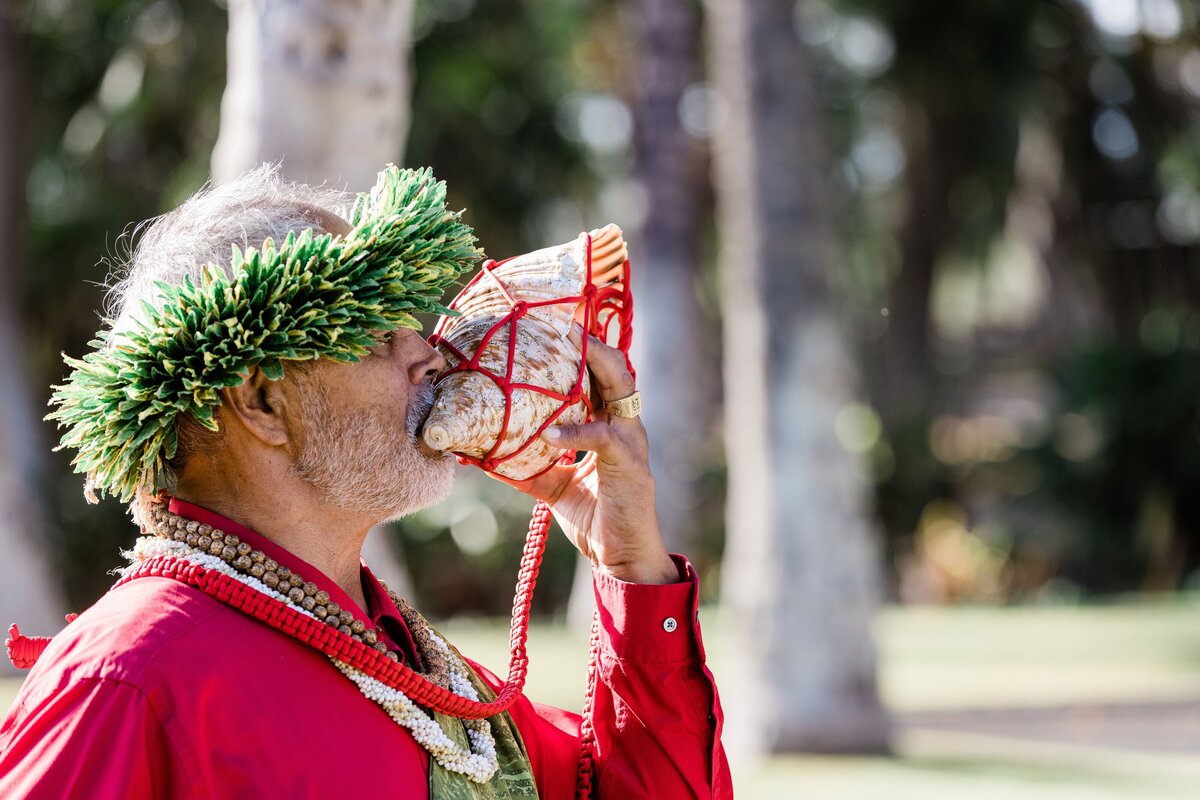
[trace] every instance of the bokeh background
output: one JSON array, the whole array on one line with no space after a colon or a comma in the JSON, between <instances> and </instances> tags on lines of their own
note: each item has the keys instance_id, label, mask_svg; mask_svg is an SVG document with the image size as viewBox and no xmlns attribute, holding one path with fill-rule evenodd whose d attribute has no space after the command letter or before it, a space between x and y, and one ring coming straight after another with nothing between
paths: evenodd
<instances>
[{"instance_id":1,"label":"bokeh background","mask_svg":"<svg viewBox=\"0 0 1200 800\"><path fill-rule=\"evenodd\" d=\"M43 411L50 389L102 323L105 287L127 253L136 223L172 208L210 179L217 136L254 141L237 170L266 158L300 179L344 184L360 169L351 146L311 160L294 142L352 140L381 108L394 122L375 152L405 165L430 165L496 259L566 240L611 221L626 230L636 273L636 346L665 534L701 571L711 663L726 699L742 797L1189 797L1200 771L1200 183L1200 8L1184 0L451 0L382 3L141 0L2 0L0 21L0 379L0 611L35 632L99 597L136 532L117 502L89 506ZM465 471L450 501L372 535L373 557L472 650L505 664L503 626L531 502L507 487ZM576 707L582 694L588 594L571 548L559 541L548 552L536 600L533 694ZM262 114L222 112L222 97L238 78Z\"/></svg>"}]
</instances>

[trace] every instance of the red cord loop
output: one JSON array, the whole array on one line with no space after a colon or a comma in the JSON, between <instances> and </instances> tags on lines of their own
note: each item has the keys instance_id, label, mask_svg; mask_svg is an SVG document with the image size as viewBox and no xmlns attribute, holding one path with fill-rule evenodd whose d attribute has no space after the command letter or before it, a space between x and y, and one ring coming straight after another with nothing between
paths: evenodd
<instances>
[{"instance_id":1,"label":"red cord loop","mask_svg":"<svg viewBox=\"0 0 1200 800\"><path fill-rule=\"evenodd\" d=\"M437 377L436 383L457 372L475 371L491 379L503 394L505 405L502 425L492 449L480 459L456 452L460 462L474 464L488 472L494 472L503 461L525 451L565 410L582 401L587 409L586 420L592 420L593 410L590 399L583 391L589 338L583 337L577 378L570 390L564 393L525 384L515 386L512 379L517 321L532 309L557 304L572 304L575 308L575 317L586 332L606 342L610 325L615 318L619 328L617 345L624 355L631 376L637 377L628 356L632 338L633 303L628 259L624 262L621 283L600 288L593 281L592 239L588 234L585 245L585 284L578 295L531 303L524 300L515 300L494 269L505 262L485 261L480 272L464 287L464 292L480 280L492 280L510 306L509 311L488 329L473 354L462 353L442 336L450 320L443 318L428 342L442 346L458 359L458 363ZM516 388L540 393L561 401L558 409L519 447L503 456L497 452L504 441L512 411L513 392ZM590 796L593 782L594 736L591 716L597 676L599 633L595 619L593 625L585 712L581 732L576 798L584 800ZM527 664L525 646L528 624L528 611L532 601L533 581L519 580L514 599L510 646L511 658L508 682L523 683ZM535 508L525 549L525 558L540 562L545 533L549 529L551 516L548 505L540 502ZM479 361L494 336L506 328L508 347L505 370L502 375L481 366ZM555 463L568 465L574 461L574 452L568 451ZM462 296L461 292L449 306L453 310ZM541 533L540 544L535 541L535 531Z\"/></svg>"},{"instance_id":2,"label":"red cord loop","mask_svg":"<svg viewBox=\"0 0 1200 800\"><path fill-rule=\"evenodd\" d=\"M482 719L506 711L521 693L528 673L527 641L529 612L549 525L549 512L542 514L535 508L519 573L517 591L514 600L510 641L512 645L508 677L493 701L484 703L463 698L432 682L406 665L394 662L371 647L227 575L181 559L165 556L148 559L116 583L114 589L134 579L149 576L168 577L197 588L248 615L263 621L327 655L350 665L402 692L419 705L461 718Z\"/></svg>"},{"instance_id":3,"label":"red cord loop","mask_svg":"<svg viewBox=\"0 0 1200 800\"><path fill-rule=\"evenodd\" d=\"M5 642L8 658L16 669L31 669L51 642L51 637L41 636L27 636L21 633L17 624L13 622L8 629L9 638ZM79 616L75 613L68 613L65 618L68 625Z\"/></svg>"},{"instance_id":4,"label":"red cord loop","mask_svg":"<svg viewBox=\"0 0 1200 800\"><path fill-rule=\"evenodd\" d=\"M18 669L31 669L51 641L49 637L36 636L32 637L21 634L18 625L13 623L8 630L9 637L5 643L8 657L13 666Z\"/></svg>"}]
</instances>

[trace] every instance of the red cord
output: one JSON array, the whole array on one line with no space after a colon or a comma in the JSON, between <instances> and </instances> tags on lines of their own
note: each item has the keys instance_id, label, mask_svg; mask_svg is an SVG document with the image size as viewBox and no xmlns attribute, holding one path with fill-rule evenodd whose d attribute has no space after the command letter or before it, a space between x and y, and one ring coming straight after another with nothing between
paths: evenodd
<instances>
[{"instance_id":1,"label":"red cord","mask_svg":"<svg viewBox=\"0 0 1200 800\"><path fill-rule=\"evenodd\" d=\"M27 636L21 633L17 624L13 622L8 629L9 638L5 642L8 659L16 669L31 669L36 662L51 642L51 637L39 636ZM79 614L71 613L66 615L66 623L72 623Z\"/></svg>"},{"instance_id":2,"label":"red cord","mask_svg":"<svg viewBox=\"0 0 1200 800\"><path fill-rule=\"evenodd\" d=\"M595 693L598 675L599 647L600 638L599 631L599 613L594 611L589 641L588 669L584 705L580 729L580 752L577 770L577 785L576 794L577 800L588 800L591 794L594 774L594 713Z\"/></svg>"},{"instance_id":3,"label":"red cord","mask_svg":"<svg viewBox=\"0 0 1200 800\"><path fill-rule=\"evenodd\" d=\"M36 636L26 636L20 633L18 625L14 622L8 630L9 637L5 643L8 657L13 666L18 669L31 669L50 642L52 637Z\"/></svg>"},{"instance_id":4,"label":"red cord","mask_svg":"<svg viewBox=\"0 0 1200 800\"><path fill-rule=\"evenodd\" d=\"M392 688L398 689L417 704L460 718L481 719L506 711L521 693L528 673L527 639L530 607L551 518L548 505L540 500L535 507L521 563L514 600L510 643L511 655L506 681L493 701L484 703L463 698L432 682L406 665L394 661L366 644L255 589L230 576L175 557L165 556L147 559L115 584L114 588L142 577L167 577L195 587L250 616L263 621L331 657L348 664Z\"/></svg>"},{"instance_id":5,"label":"red cord","mask_svg":"<svg viewBox=\"0 0 1200 800\"><path fill-rule=\"evenodd\" d=\"M445 339L444 334L454 318L442 318L429 340L431 345L441 345L458 359L458 363L438 377L437 382L459 372L476 372L489 378L502 392L505 404L501 427L494 444L481 459L457 452L462 461L476 465L488 472L495 472L500 463L523 452L566 410L581 399L586 405L588 422L594 414L590 399L581 392L586 370L588 338L584 336L578 373L573 387L566 395L541 387L513 382L512 375L518 321L532 308L569 303L583 308L583 327L587 333L606 341L612 320L619 320L618 347L624 353L627 368L632 376L637 377L628 355L632 340L633 303L628 259L623 265L621 289L611 286L600 288L593 284L592 238L587 234L585 250L585 286L580 295L535 302L516 300L494 270L506 262L488 261L449 306L454 310L465 292L481 280L492 280L511 308L485 332L473 355L467 355ZM525 442L508 454L498 457L497 452L504 443L512 410L513 392L517 389L537 392L560 401L560 405ZM597 617L593 618L587 685L581 733L577 788L577 799L588 800L592 790L594 750L593 707L598 668L599 630ZM513 664L526 657L524 647L528 622L528 602L521 593L527 588L532 593L533 586L524 587L519 581L514 606L510 644ZM480 359L494 336L506 326L508 330L508 346L504 374L500 375L480 365ZM538 513L544 504L538 504L530 529L530 537L534 536ZM570 463L575 453L567 452L559 463ZM518 605L527 610L518 619Z\"/></svg>"}]
</instances>

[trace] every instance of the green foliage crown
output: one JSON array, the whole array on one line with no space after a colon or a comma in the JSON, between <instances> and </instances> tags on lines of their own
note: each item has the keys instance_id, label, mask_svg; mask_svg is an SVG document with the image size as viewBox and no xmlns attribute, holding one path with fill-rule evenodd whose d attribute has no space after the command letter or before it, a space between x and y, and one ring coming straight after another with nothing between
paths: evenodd
<instances>
[{"instance_id":1,"label":"green foliage crown","mask_svg":"<svg viewBox=\"0 0 1200 800\"><path fill-rule=\"evenodd\" d=\"M215 432L220 389L239 385L255 365L273 381L284 376L284 362L328 358L342 362L356 362L375 344L378 333L402 327L419 328L414 312L451 313L439 303L442 291L482 256L471 228L446 208L445 184L434 179L429 169L404 170L389 164L369 193L360 194L350 219L352 230L344 236L314 235L311 229L242 253L235 245L229 275L217 265L204 265L198 283L159 284L161 304L143 304L144 318L128 333L102 329L82 360L63 356L72 371L65 384L53 387L50 418L66 429L59 447L76 448L75 471L86 474L89 499L96 489L129 502L139 489L153 490L177 447L176 422L187 413Z\"/></svg>"}]
</instances>

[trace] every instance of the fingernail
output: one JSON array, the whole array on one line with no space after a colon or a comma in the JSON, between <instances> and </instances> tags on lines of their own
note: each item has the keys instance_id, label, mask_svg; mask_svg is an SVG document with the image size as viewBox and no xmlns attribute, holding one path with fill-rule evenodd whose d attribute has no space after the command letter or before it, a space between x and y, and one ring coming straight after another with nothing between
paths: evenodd
<instances>
[{"instance_id":1,"label":"fingernail","mask_svg":"<svg viewBox=\"0 0 1200 800\"><path fill-rule=\"evenodd\" d=\"M562 438L562 431L557 427L551 427L543 431L541 435L544 440L551 442L556 442Z\"/></svg>"}]
</instances>

